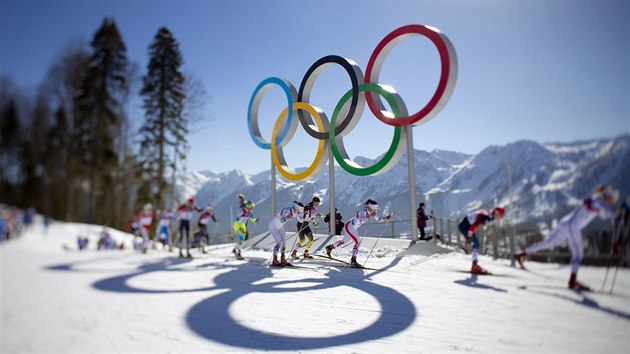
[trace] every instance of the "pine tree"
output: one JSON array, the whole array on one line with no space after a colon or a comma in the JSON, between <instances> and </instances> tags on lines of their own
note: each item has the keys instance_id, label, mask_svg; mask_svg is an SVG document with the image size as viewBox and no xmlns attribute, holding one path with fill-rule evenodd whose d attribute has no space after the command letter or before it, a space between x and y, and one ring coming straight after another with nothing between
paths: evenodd
<instances>
[{"instance_id":1,"label":"pine tree","mask_svg":"<svg viewBox=\"0 0 630 354\"><path fill-rule=\"evenodd\" d=\"M105 18L101 27L96 33L91 44L93 52L88 61L87 71L82 79L79 93L75 98L76 112L74 126L74 134L76 141L76 148L81 160L82 168L77 171L89 185L89 192L87 196L87 220L91 222L108 223L108 216L107 207L111 207L113 198L109 192L113 186L113 175L119 161L115 145L120 133L122 105L128 90L127 76L128 72L128 61L126 55L126 47L114 19ZM96 205L103 206L98 211L98 215L94 211Z\"/></svg>"},{"instance_id":2,"label":"pine tree","mask_svg":"<svg viewBox=\"0 0 630 354\"><path fill-rule=\"evenodd\" d=\"M23 202L30 207L32 206L40 208L45 197L43 193L43 187L45 179L45 173L44 164L47 157L46 150L46 133L49 127L51 118L51 111L46 100L42 95L38 95L36 99L29 118L25 125L25 134L23 138L23 152L21 162L23 180L22 187Z\"/></svg>"},{"instance_id":3,"label":"pine tree","mask_svg":"<svg viewBox=\"0 0 630 354\"><path fill-rule=\"evenodd\" d=\"M17 104L15 97L11 96L9 97L2 97L3 102L0 113L0 202L8 203L15 205L19 198L17 190L20 175L19 171L20 151L20 128Z\"/></svg>"},{"instance_id":4,"label":"pine tree","mask_svg":"<svg viewBox=\"0 0 630 354\"><path fill-rule=\"evenodd\" d=\"M47 181L46 190L48 190L45 208L47 214L56 219L62 220L67 217L68 205L68 201L67 196L68 190L66 181L70 179L69 172L69 155L70 151L69 147L68 120L64 107L60 106L57 110L54 116L54 121L47 135L47 144L46 149L49 153L45 165Z\"/></svg>"},{"instance_id":5,"label":"pine tree","mask_svg":"<svg viewBox=\"0 0 630 354\"><path fill-rule=\"evenodd\" d=\"M185 159L185 149L181 149L185 144L185 137L188 132L186 119L183 114L185 96L184 85L185 80L180 68L182 64L182 57L178 43L169 30L165 27L159 29L153 41L149 47L150 60L148 66L148 73L143 79L143 87L140 94L144 97L145 122L140 130L141 140L140 160L147 185L141 190L153 194L143 196L153 201L159 206L163 206L164 198L170 186L166 179L165 174L169 168L175 174L175 158Z\"/></svg>"},{"instance_id":6,"label":"pine tree","mask_svg":"<svg viewBox=\"0 0 630 354\"><path fill-rule=\"evenodd\" d=\"M78 142L73 141L79 136L69 133L74 131L75 116L77 115L75 93L80 91L83 74L87 72L89 54L85 48L87 44L82 41L70 41L62 50L50 67L42 88L46 93L53 107L57 107L56 118L50 138L53 139L51 149L55 153L47 167L47 175L54 179L48 187L56 195L51 202L52 215L55 219L71 221L82 221L81 216L85 211L85 201L82 197L83 188L81 171L76 169L81 166L81 153Z\"/></svg>"}]
</instances>

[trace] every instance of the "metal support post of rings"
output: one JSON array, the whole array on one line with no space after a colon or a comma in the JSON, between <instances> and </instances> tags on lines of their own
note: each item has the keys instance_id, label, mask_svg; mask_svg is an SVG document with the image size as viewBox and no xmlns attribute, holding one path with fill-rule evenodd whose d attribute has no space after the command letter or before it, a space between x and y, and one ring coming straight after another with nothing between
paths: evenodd
<instances>
[{"instance_id":1,"label":"metal support post of rings","mask_svg":"<svg viewBox=\"0 0 630 354\"><path fill-rule=\"evenodd\" d=\"M314 63L306 72L297 94L293 85L287 80L271 77L266 79L258 85L250 101L248 113L249 132L256 145L264 149L271 149L273 162L283 176L290 180L303 180L318 174L325 165L329 145L338 164L349 173L360 176L377 175L387 172L398 162L404 151L406 141L405 134L401 134L401 127L420 125L435 117L444 106L452 94L457 76L457 60L454 48L446 36L434 27L420 25L407 25L393 31L381 40L369 59L365 77L358 66L354 61L335 55L325 56ZM417 112L409 115L406 106L394 89L377 83L384 60L396 45L405 39L417 35L425 36L435 45L440 56L441 75L435 92L427 104ZM373 115L384 123L395 127L393 140L386 154L372 166L362 168L349 157L343 144L343 139L356 125L361 117L366 102ZM330 123L322 110L310 103L310 94L315 81L324 70L334 64L340 65L348 74L352 88L341 98L336 107ZM295 173L287 166L282 149L292 138L297 128L297 120L292 118L295 110L302 126L308 134L319 141L316 157L311 165L303 173ZM260 132L258 125L258 109L264 93L275 84L283 89L287 97L288 104L276 121L272 134L272 144L265 141ZM384 98L391 108L392 112L386 109L380 97ZM330 144L324 143L329 138Z\"/></svg>"}]
</instances>

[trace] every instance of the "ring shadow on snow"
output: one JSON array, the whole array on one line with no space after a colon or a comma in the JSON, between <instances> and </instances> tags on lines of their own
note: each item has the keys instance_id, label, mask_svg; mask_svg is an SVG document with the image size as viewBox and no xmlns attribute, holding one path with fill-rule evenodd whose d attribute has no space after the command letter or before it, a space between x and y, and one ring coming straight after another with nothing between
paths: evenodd
<instances>
[{"instance_id":1,"label":"ring shadow on snow","mask_svg":"<svg viewBox=\"0 0 630 354\"><path fill-rule=\"evenodd\" d=\"M363 270L349 269L341 271L333 267L329 268L325 278L308 277L309 270L276 270L289 272L299 271L304 273L304 278L260 284L254 283L273 276L272 268L261 266L265 259L249 258L247 263L211 262L197 266L194 271L200 271L208 268L215 269L232 269L212 278L213 286L192 289L168 290L142 289L128 285L131 278L153 272L188 272L192 270L169 267L188 262L188 260L168 259L142 264L129 273L97 281L91 286L102 291L125 293L184 293L217 290L229 290L212 296L192 306L185 319L189 327L200 336L212 341L232 346L252 349L271 350L287 350L318 349L376 340L400 333L411 325L418 315L412 302L396 290L368 281L375 272L367 274ZM230 306L241 297L254 293L294 293L330 289L340 286L352 287L373 297L381 307L378 318L369 326L343 335L320 337L310 337L288 336L266 333L241 325L229 312ZM50 270L73 271L74 263L46 267ZM381 271L391 268L401 260L397 258ZM321 326L326 327L326 318L322 316ZM330 301L344 302L343 298L335 298ZM303 283L315 284L304 288ZM269 306L279 306L274 303Z\"/></svg>"}]
</instances>

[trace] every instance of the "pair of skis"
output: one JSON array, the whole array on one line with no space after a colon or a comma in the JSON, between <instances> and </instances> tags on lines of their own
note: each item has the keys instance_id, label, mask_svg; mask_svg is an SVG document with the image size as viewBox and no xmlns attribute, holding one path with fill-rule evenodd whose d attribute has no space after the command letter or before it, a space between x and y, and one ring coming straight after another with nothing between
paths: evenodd
<instances>
[{"instance_id":1,"label":"pair of skis","mask_svg":"<svg viewBox=\"0 0 630 354\"><path fill-rule=\"evenodd\" d=\"M347 268L360 269L377 271L381 269L378 269L360 266L353 266L347 261L342 260L337 258L331 257L324 255L312 254L312 256L330 260L341 263L339 267ZM281 265L277 266L269 265L269 267L276 268L300 269L314 270L319 269L315 267L303 266L299 265L283 266ZM332 266L338 266L333 264L329 264Z\"/></svg>"},{"instance_id":2,"label":"pair of skis","mask_svg":"<svg viewBox=\"0 0 630 354\"><path fill-rule=\"evenodd\" d=\"M338 258L330 257L326 255L321 255L315 254L314 256L322 258L327 259L345 264L344 268L348 268L361 269L377 271L381 269L379 269L361 266L352 266L350 262L339 259Z\"/></svg>"}]
</instances>

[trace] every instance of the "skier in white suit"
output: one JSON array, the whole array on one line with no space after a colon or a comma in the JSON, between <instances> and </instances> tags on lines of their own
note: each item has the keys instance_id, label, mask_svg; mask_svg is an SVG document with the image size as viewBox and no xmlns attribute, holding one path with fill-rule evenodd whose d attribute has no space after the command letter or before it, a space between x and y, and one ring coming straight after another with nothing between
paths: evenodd
<instances>
[{"instance_id":1,"label":"skier in white suit","mask_svg":"<svg viewBox=\"0 0 630 354\"><path fill-rule=\"evenodd\" d=\"M531 245L522 252L513 256L524 270L523 263L528 255L544 249L550 249L561 241L566 240L569 246L571 253L571 273L568 287L575 290L590 290L589 287L577 281L577 273L584 255L584 250L581 230L597 217L605 220L611 218L614 213L614 205L620 193L609 185L608 187L598 187L595 193L590 197L586 199L576 208L561 220L557 227L546 240Z\"/></svg>"}]
</instances>

